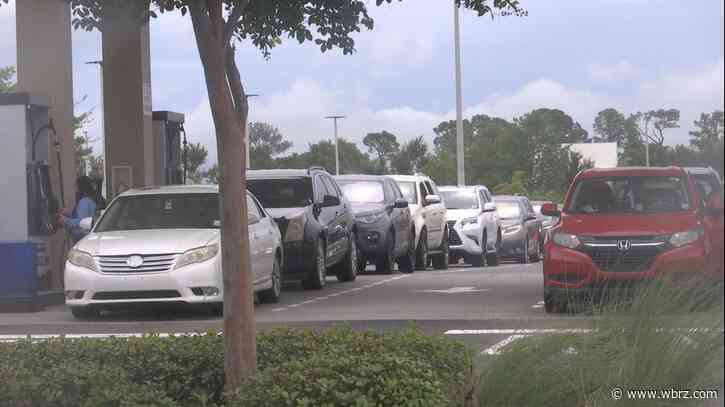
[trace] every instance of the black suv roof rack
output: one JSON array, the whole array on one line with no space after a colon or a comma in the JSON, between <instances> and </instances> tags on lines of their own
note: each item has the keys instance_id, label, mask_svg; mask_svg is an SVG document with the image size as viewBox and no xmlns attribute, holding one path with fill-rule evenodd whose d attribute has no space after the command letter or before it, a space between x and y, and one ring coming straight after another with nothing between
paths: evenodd
<instances>
[{"instance_id":1,"label":"black suv roof rack","mask_svg":"<svg viewBox=\"0 0 725 407\"><path fill-rule=\"evenodd\" d=\"M326 168L322 166L309 166L307 170L308 174L309 174L313 171L323 171L327 172Z\"/></svg>"}]
</instances>

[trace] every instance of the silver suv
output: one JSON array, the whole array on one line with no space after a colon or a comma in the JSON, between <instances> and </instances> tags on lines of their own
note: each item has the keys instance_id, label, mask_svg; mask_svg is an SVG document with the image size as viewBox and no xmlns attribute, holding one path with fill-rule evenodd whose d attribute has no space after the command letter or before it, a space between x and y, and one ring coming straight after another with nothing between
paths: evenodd
<instances>
[{"instance_id":1,"label":"silver suv","mask_svg":"<svg viewBox=\"0 0 725 407\"><path fill-rule=\"evenodd\" d=\"M416 270L424 270L431 261L435 269L447 269L449 262L449 232L446 220L447 212L435 183L432 179L422 174L414 175L392 175L409 204L412 221L415 227L415 245Z\"/></svg>"}]
</instances>

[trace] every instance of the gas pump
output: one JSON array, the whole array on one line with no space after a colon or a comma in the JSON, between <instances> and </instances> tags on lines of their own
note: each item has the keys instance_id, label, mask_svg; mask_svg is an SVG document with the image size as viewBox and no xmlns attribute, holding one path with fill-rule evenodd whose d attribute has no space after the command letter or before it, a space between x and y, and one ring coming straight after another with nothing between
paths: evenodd
<instances>
[{"instance_id":1,"label":"gas pump","mask_svg":"<svg viewBox=\"0 0 725 407\"><path fill-rule=\"evenodd\" d=\"M153 180L156 185L169 185L184 184L186 181L186 167L185 163L186 159L186 137L183 125L185 118L183 114L169 111L154 111L152 115L153 120L152 124L154 140L154 157L156 161L154 167L155 179Z\"/></svg>"},{"instance_id":2,"label":"gas pump","mask_svg":"<svg viewBox=\"0 0 725 407\"><path fill-rule=\"evenodd\" d=\"M4 176L0 178L0 205L3 209L0 225L0 250L8 259L0 258L0 275L4 279L0 284L0 306L5 302L34 304L40 290L49 289L43 286L43 278L51 273L50 250L50 237L62 229L56 223L57 214L64 200L61 165L54 168L48 163L55 147L56 163L60 163L59 143L49 111L49 102L47 98L25 93L0 94L0 143L3 147L0 151L0 170ZM33 253L33 257L28 259L29 253Z\"/></svg>"}]
</instances>

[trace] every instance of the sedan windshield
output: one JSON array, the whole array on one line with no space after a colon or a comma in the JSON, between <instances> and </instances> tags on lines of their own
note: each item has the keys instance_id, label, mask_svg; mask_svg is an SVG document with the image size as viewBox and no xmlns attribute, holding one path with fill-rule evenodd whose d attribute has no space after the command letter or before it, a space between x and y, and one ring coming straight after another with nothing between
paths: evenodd
<instances>
[{"instance_id":1,"label":"sedan windshield","mask_svg":"<svg viewBox=\"0 0 725 407\"><path fill-rule=\"evenodd\" d=\"M497 209L500 219L518 219L521 215L520 206L517 202L511 201L496 201Z\"/></svg>"},{"instance_id":2,"label":"sedan windshield","mask_svg":"<svg viewBox=\"0 0 725 407\"><path fill-rule=\"evenodd\" d=\"M158 195L141 195L121 197L112 203L96 227L95 232L156 229L185 229L218 228L220 220L218 194L160 194Z\"/></svg>"},{"instance_id":3,"label":"sedan windshield","mask_svg":"<svg viewBox=\"0 0 725 407\"><path fill-rule=\"evenodd\" d=\"M364 203L382 203L385 199L383 185L381 182L375 181L363 181L339 180L337 182L346 198L351 202Z\"/></svg>"},{"instance_id":4,"label":"sedan windshield","mask_svg":"<svg viewBox=\"0 0 725 407\"><path fill-rule=\"evenodd\" d=\"M690 206L689 194L682 179L678 177L644 176L632 177L602 178L585 179L578 182L574 190L571 201L568 206L568 212L577 213L650 213L673 212L688 210Z\"/></svg>"},{"instance_id":5,"label":"sedan windshield","mask_svg":"<svg viewBox=\"0 0 725 407\"><path fill-rule=\"evenodd\" d=\"M440 192L447 209L455 210L456 209L479 209L479 203L475 192L470 190L442 190Z\"/></svg>"},{"instance_id":6,"label":"sedan windshield","mask_svg":"<svg viewBox=\"0 0 725 407\"><path fill-rule=\"evenodd\" d=\"M287 208L304 207L313 204L313 192L310 178L306 177L302 178L274 179L247 179L247 187L258 199L264 208Z\"/></svg>"}]
</instances>

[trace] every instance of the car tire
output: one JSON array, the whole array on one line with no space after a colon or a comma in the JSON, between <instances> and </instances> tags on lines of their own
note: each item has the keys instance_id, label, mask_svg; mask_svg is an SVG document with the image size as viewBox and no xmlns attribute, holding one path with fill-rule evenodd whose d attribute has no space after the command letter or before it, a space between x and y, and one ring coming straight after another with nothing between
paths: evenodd
<instances>
[{"instance_id":1,"label":"car tire","mask_svg":"<svg viewBox=\"0 0 725 407\"><path fill-rule=\"evenodd\" d=\"M259 292L258 296L260 303L278 303L280 299L281 295L281 268L279 256L275 256L271 278L272 282L272 286L268 289Z\"/></svg>"},{"instance_id":2,"label":"car tire","mask_svg":"<svg viewBox=\"0 0 725 407\"><path fill-rule=\"evenodd\" d=\"M449 255L450 257L449 247L448 232L446 227L443 237L440 248L439 247L440 252L432 257L433 267L437 270L443 270L448 269L449 263Z\"/></svg>"},{"instance_id":3,"label":"car tire","mask_svg":"<svg viewBox=\"0 0 725 407\"><path fill-rule=\"evenodd\" d=\"M495 250L493 253L488 253L486 254L486 258L487 266L490 267L498 266L500 262L500 258L499 254L501 243L500 244L501 240L499 236L496 243Z\"/></svg>"},{"instance_id":4,"label":"car tire","mask_svg":"<svg viewBox=\"0 0 725 407\"><path fill-rule=\"evenodd\" d=\"M315 246L315 258L313 268L310 272L310 274L307 279L303 283L303 287L306 289L322 289L326 283L326 256L324 243L322 239L319 238Z\"/></svg>"},{"instance_id":5,"label":"car tire","mask_svg":"<svg viewBox=\"0 0 725 407\"><path fill-rule=\"evenodd\" d=\"M485 263L486 254L488 249L487 244L487 234L484 233L480 241L482 242L482 253L479 255L472 257L471 261L471 265L474 267L483 267Z\"/></svg>"},{"instance_id":6,"label":"car tire","mask_svg":"<svg viewBox=\"0 0 725 407\"><path fill-rule=\"evenodd\" d=\"M521 254L520 259L520 263L523 264L528 264L530 259L528 236L524 241L523 253Z\"/></svg>"},{"instance_id":7,"label":"car tire","mask_svg":"<svg viewBox=\"0 0 725 407\"><path fill-rule=\"evenodd\" d=\"M544 302L544 306L545 312L549 314L554 313L562 313L567 307L566 302L561 300L557 300L550 295L545 295Z\"/></svg>"},{"instance_id":8,"label":"car tire","mask_svg":"<svg viewBox=\"0 0 725 407\"><path fill-rule=\"evenodd\" d=\"M336 275L339 282L350 282L355 281L359 270L359 258L358 260L359 252L355 234L350 234L350 245L345 259L338 267Z\"/></svg>"},{"instance_id":9,"label":"car tire","mask_svg":"<svg viewBox=\"0 0 725 407\"><path fill-rule=\"evenodd\" d=\"M395 259L394 254L395 238L392 232L390 230L387 234L385 244L385 251L382 256L377 259L375 267L377 273L388 274L393 274L394 272Z\"/></svg>"},{"instance_id":10,"label":"car tire","mask_svg":"<svg viewBox=\"0 0 725 407\"><path fill-rule=\"evenodd\" d=\"M85 319L96 318L100 316L100 309L90 306L83 306L81 307L71 307L71 312L74 318L81 319Z\"/></svg>"},{"instance_id":11,"label":"car tire","mask_svg":"<svg viewBox=\"0 0 725 407\"><path fill-rule=\"evenodd\" d=\"M405 255L397 259L398 267L401 273L405 273L407 274L415 272L415 265L416 257L415 246L414 231L411 231L409 244L408 245L408 249Z\"/></svg>"},{"instance_id":12,"label":"car tire","mask_svg":"<svg viewBox=\"0 0 725 407\"><path fill-rule=\"evenodd\" d=\"M427 269L428 263L428 255L427 232L423 230L420 236L418 245L416 249L415 270L423 270Z\"/></svg>"}]
</instances>

